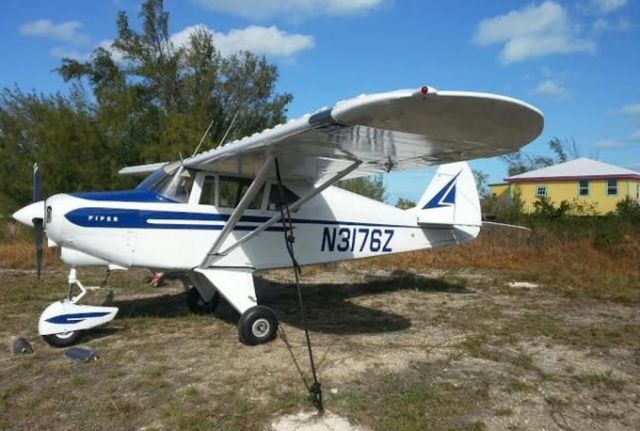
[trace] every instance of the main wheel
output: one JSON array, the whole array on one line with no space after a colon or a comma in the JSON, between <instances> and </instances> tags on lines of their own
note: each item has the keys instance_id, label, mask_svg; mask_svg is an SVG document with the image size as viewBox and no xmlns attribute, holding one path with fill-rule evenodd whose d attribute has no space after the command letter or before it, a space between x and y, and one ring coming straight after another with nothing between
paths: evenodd
<instances>
[{"instance_id":1,"label":"main wheel","mask_svg":"<svg viewBox=\"0 0 640 431\"><path fill-rule=\"evenodd\" d=\"M240 340L243 344L250 345L256 345L268 342L274 339L277 336L278 322L277 318L272 310L265 306L258 305L247 310L242 314L238 323L238 331Z\"/></svg>"},{"instance_id":2,"label":"main wheel","mask_svg":"<svg viewBox=\"0 0 640 431\"><path fill-rule=\"evenodd\" d=\"M190 310L194 313L199 314L212 314L219 303L219 293L216 291L214 295L210 300L205 302L200 293L196 287L191 287L187 293L187 305Z\"/></svg>"},{"instance_id":3,"label":"main wheel","mask_svg":"<svg viewBox=\"0 0 640 431\"><path fill-rule=\"evenodd\" d=\"M53 347L60 348L68 347L76 344L82 335L82 331L76 330L77 331L72 331L54 334L41 335L46 343Z\"/></svg>"}]
</instances>

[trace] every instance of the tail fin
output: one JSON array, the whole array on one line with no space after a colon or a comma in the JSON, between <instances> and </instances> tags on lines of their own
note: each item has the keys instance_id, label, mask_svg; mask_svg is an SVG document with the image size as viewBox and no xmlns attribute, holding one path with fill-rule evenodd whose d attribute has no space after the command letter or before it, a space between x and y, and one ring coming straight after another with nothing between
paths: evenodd
<instances>
[{"instance_id":1,"label":"tail fin","mask_svg":"<svg viewBox=\"0 0 640 431\"><path fill-rule=\"evenodd\" d=\"M418 218L418 223L422 225L451 226L455 225L476 226L481 226L481 211L479 198L473 174L468 164L463 162L440 165L432 181L416 207Z\"/></svg>"}]
</instances>

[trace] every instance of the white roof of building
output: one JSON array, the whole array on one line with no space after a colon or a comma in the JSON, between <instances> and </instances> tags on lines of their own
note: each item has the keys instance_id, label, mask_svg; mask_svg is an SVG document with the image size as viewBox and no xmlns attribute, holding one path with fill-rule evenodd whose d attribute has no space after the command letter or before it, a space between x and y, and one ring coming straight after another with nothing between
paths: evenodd
<instances>
[{"instance_id":1,"label":"white roof of building","mask_svg":"<svg viewBox=\"0 0 640 431\"><path fill-rule=\"evenodd\" d=\"M595 177L633 177L640 178L640 173L632 170L594 160L588 158L582 157L570 161L505 178L505 181L519 181L550 178L561 179L569 179Z\"/></svg>"}]
</instances>

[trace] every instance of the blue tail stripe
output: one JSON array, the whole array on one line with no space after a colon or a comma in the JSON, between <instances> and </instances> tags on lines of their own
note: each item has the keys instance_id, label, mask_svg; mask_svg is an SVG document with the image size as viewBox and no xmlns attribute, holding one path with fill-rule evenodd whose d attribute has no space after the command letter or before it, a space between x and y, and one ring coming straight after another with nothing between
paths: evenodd
<instances>
[{"instance_id":1,"label":"blue tail stripe","mask_svg":"<svg viewBox=\"0 0 640 431\"><path fill-rule=\"evenodd\" d=\"M459 172L439 191L430 199L422 209L427 209L438 208L455 204L455 198L456 188L455 183L457 179L461 172Z\"/></svg>"}]
</instances>

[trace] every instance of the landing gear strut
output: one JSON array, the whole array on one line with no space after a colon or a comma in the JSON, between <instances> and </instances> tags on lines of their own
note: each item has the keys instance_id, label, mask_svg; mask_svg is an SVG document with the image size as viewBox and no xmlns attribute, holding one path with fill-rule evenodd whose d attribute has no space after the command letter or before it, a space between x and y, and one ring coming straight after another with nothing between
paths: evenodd
<instances>
[{"instance_id":1,"label":"landing gear strut","mask_svg":"<svg viewBox=\"0 0 640 431\"><path fill-rule=\"evenodd\" d=\"M212 314L219 304L220 296L216 291L212 298L206 301L195 286L190 286L192 287L188 287L186 303L189 310L195 314Z\"/></svg>"},{"instance_id":2,"label":"landing gear strut","mask_svg":"<svg viewBox=\"0 0 640 431\"><path fill-rule=\"evenodd\" d=\"M89 289L95 289L99 287L85 287L77 278L76 268L71 268L68 277L68 293L65 299L50 304L42 313L39 320L39 333L48 344L54 347L67 347L76 343L80 338L83 331L106 323L112 320L118 312L118 308L77 304L86 294ZM77 296L73 296L74 286L81 291Z\"/></svg>"}]
</instances>

